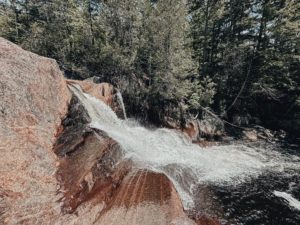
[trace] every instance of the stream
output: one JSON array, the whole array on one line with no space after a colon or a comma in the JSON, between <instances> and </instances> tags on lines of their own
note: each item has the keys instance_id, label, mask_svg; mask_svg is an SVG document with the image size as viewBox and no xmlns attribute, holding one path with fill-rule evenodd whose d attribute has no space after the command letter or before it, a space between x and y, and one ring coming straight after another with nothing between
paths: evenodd
<instances>
[{"instance_id":1,"label":"stream","mask_svg":"<svg viewBox=\"0 0 300 225\"><path fill-rule=\"evenodd\" d=\"M179 132L163 128L159 129L149 129L142 126L133 119L120 120L111 108L101 101L83 92L78 85L68 86L82 103L92 120L90 127L104 131L112 138L118 142L122 149L124 159L131 159L137 168L147 169L165 174L172 181L182 200L185 210L200 211L197 206L202 203L198 201L199 190L204 187L209 190L214 205L207 213L212 216L221 215L223 224L256 225L300 225L300 219L300 159L298 147L290 148L272 144L247 144L238 142L230 144L204 148L192 143L189 139ZM219 208L218 212L214 212L214 208Z\"/></svg>"}]
</instances>

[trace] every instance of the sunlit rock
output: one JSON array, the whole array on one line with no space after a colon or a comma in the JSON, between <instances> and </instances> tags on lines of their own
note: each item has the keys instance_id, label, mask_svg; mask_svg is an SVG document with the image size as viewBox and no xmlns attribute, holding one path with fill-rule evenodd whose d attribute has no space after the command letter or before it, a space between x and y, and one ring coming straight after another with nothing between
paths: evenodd
<instances>
[{"instance_id":1,"label":"sunlit rock","mask_svg":"<svg viewBox=\"0 0 300 225\"><path fill-rule=\"evenodd\" d=\"M68 85L69 84L75 84L79 85L84 92L96 98L101 100L111 107L116 113L120 118L125 118L126 116L125 108L122 101L124 100L120 100L120 98L119 91L112 85L108 83L94 83L94 81L90 79L87 79L82 81L74 80L67 80Z\"/></svg>"},{"instance_id":2,"label":"sunlit rock","mask_svg":"<svg viewBox=\"0 0 300 225\"><path fill-rule=\"evenodd\" d=\"M55 141L55 137L62 120L67 112L69 100L71 96L61 72L55 60L42 57L26 51L0 37L0 151L0 224L50 224L54 217L59 211L56 194L57 182L54 175L56 170L56 156L52 150L52 146Z\"/></svg>"},{"instance_id":3,"label":"sunlit rock","mask_svg":"<svg viewBox=\"0 0 300 225\"><path fill-rule=\"evenodd\" d=\"M133 224L154 225L178 225L176 224L196 225L196 223L187 217L183 210L182 204L178 194L170 180L165 175L145 170L136 170L138 171L133 171L125 178L120 187L119 190L114 197L108 207L98 219L99 224L108 224L129 225Z\"/></svg>"}]
</instances>

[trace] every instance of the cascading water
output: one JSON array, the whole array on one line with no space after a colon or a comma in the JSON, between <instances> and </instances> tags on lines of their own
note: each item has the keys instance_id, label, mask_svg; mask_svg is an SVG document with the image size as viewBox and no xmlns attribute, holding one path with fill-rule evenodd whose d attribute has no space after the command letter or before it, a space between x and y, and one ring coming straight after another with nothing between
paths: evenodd
<instances>
[{"instance_id":1,"label":"cascading water","mask_svg":"<svg viewBox=\"0 0 300 225\"><path fill-rule=\"evenodd\" d=\"M122 95L120 91L117 91L117 95L116 93L117 97L117 100L122 109L124 118L127 119L126 111Z\"/></svg>"},{"instance_id":2,"label":"cascading water","mask_svg":"<svg viewBox=\"0 0 300 225\"><path fill-rule=\"evenodd\" d=\"M108 135L119 143L124 152L124 157L132 159L137 167L145 168L166 174L174 184L181 197L186 209L192 207L196 185L202 184L220 187L224 186L236 187L269 173L287 174L291 171L298 174L300 170L300 157L288 154L283 154L278 151L266 148L250 147L243 145L237 145L217 146L209 148L202 148L197 145L193 144L183 135L178 132L167 129L160 129L150 130L128 120L120 120L112 110L103 102L87 94L83 93L79 86L73 85L69 87L82 103L88 112L92 120L90 126L105 131ZM274 192L279 196L280 192Z\"/></svg>"}]
</instances>

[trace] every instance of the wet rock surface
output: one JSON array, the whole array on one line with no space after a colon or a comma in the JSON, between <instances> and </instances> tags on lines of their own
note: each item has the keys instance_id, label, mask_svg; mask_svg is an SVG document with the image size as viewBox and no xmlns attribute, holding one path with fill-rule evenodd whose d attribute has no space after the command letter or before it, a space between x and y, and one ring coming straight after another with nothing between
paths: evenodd
<instances>
[{"instance_id":1,"label":"wet rock surface","mask_svg":"<svg viewBox=\"0 0 300 225\"><path fill-rule=\"evenodd\" d=\"M116 142L110 138L103 132L89 127L90 118L81 104L75 96L73 96L68 114L63 123L64 127L63 131L58 138L54 146L54 151L59 157L59 163L58 170L56 175L61 184L60 192L65 196L61 199L63 203L62 210L65 213L73 213L80 204L96 196L99 202L108 200L113 193L114 189L118 186L122 179L128 172L132 164L125 160L121 162L122 157L122 153L120 148Z\"/></svg>"},{"instance_id":2,"label":"wet rock surface","mask_svg":"<svg viewBox=\"0 0 300 225\"><path fill-rule=\"evenodd\" d=\"M179 197L174 187L169 179L165 175L145 170L137 170L132 172L124 179L118 191L106 210L101 215L98 220L102 224L120 224L124 225L135 224L155 225L172 224L182 224L195 225L196 223L187 217L183 210L183 208Z\"/></svg>"},{"instance_id":3,"label":"wet rock surface","mask_svg":"<svg viewBox=\"0 0 300 225\"><path fill-rule=\"evenodd\" d=\"M198 140L199 136L199 130L197 121L193 120L189 121L188 121L185 126L182 130L182 131L190 137L192 141L194 141Z\"/></svg>"}]
</instances>

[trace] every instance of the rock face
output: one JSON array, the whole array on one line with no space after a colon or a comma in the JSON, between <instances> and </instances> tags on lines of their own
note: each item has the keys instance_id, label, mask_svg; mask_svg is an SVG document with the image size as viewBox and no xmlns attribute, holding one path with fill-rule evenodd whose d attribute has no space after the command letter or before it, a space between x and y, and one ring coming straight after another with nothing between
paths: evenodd
<instances>
[{"instance_id":1,"label":"rock face","mask_svg":"<svg viewBox=\"0 0 300 225\"><path fill-rule=\"evenodd\" d=\"M39 223L41 215L50 223L52 215L56 213L56 209L55 197L57 181L53 175L55 172L56 156L52 151L52 146L55 140L55 136L62 119L66 114L70 97L70 93L67 88L66 83L60 70L55 60L45 58L23 50L17 46L0 37L0 150L1 154L0 161L0 224L30 224Z\"/></svg>"},{"instance_id":2,"label":"rock face","mask_svg":"<svg viewBox=\"0 0 300 225\"><path fill-rule=\"evenodd\" d=\"M181 224L194 225L219 224L213 220L204 217L191 220L184 211L179 196L172 183L165 175L135 168L133 162L124 158L120 146L102 131L89 127L91 120L87 112L77 97L73 96L68 89L66 82L55 61L28 52L5 40L0 37L0 153L0 224L12 224L87 225L93 224L106 225L172 225ZM67 81L79 85L88 93L114 107L115 90L108 84L94 84L89 81Z\"/></svg>"}]
</instances>

